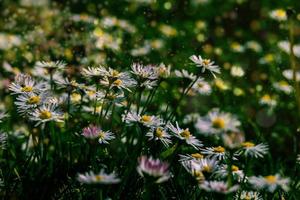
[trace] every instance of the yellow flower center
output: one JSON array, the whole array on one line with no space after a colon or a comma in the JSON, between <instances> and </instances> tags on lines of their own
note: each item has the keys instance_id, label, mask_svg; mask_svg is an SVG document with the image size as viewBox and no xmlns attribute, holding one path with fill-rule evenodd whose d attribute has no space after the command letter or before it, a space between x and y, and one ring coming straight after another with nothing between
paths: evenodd
<instances>
[{"instance_id":1,"label":"yellow flower center","mask_svg":"<svg viewBox=\"0 0 300 200\"><path fill-rule=\"evenodd\" d=\"M209 60L211 59L203 59L202 64L203 62L204 67L205 66L209 65L211 61Z\"/></svg>"},{"instance_id":2,"label":"yellow flower center","mask_svg":"<svg viewBox=\"0 0 300 200\"><path fill-rule=\"evenodd\" d=\"M255 144L251 142L243 142L242 145L243 147L248 148L255 146Z\"/></svg>"},{"instance_id":3,"label":"yellow flower center","mask_svg":"<svg viewBox=\"0 0 300 200\"><path fill-rule=\"evenodd\" d=\"M38 104L40 101L40 97L38 96L34 96L30 97L27 101L28 104Z\"/></svg>"},{"instance_id":4,"label":"yellow flower center","mask_svg":"<svg viewBox=\"0 0 300 200\"><path fill-rule=\"evenodd\" d=\"M78 85L78 83L74 80L73 79L70 83L73 87L77 87Z\"/></svg>"},{"instance_id":5,"label":"yellow flower center","mask_svg":"<svg viewBox=\"0 0 300 200\"><path fill-rule=\"evenodd\" d=\"M40 113L39 117L42 119L50 119L52 117L52 113L50 111L46 110L41 110Z\"/></svg>"},{"instance_id":6,"label":"yellow flower center","mask_svg":"<svg viewBox=\"0 0 300 200\"><path fill-rule=\"evenodd\" d=\"M89 90L87 93L89 97L90 95L90 97L95 95L96 93L97 92L93 90Z\"/></svg>"},{"instance_id":7,"label":"yellow flower center","mask_svg":"<svg viewBox=\"0 0 300 200\"><path fill-rule=\"evenodd\" d=\"M100 139L104 139L105 137L105 133L102 131L100 131L98 136Z\"/></svg>"},{"instance_id":8,"label":"yellow flower center","mask_svg":"<svg viewBox=\"0 0 300 200\"><path fill-rule=\"evenodd\" d=\"M239 169L236 165L232 165L231 168L232 171L235 172L239 170Z\"/></svg>"},{"instance_id":9,"label":"yellow flower center","mask_svg":"<svg viewBox=\"0 0 300 200\"><path fill-rule=\"evenodd\" d=\"M198 88L202 88L204 85L205 84L198 82L200 83L197 83Z\"/></svg>"},{"instance_id":10,"label":"yellow flower center","mask_svg":"<svg viewBox=\"0 0 300 200\"><path fill-rule=\"evenodd\" d=\"M184 131L180 133L181 136L185 138L189 138L191 135L190 131L188 130L190 129L185 129Z\"/></svg>"},{"instance_id":11,"label":"yellow flower center","mask_svg":"<svg viewBox=\"0 0 300 200\"><path fill-rule=\"evenodd\" d=\"M30 86L25 86L23 87L22 87L21 91L24 92L32 92L33 88Z\"/></svg>"},{"instance_id":12,"label":"yellow flower center","mask_svg":"<svg viewBox=\"0 0 300 200\"><path fill-rule=\"evenodd\" d=\"M225 152L225 148L221 146L220 146L213 148L213 151L219 153L224 153Z\"/></svg>"},{"instance_id":13,"label":"yellow flower center","mask_svg":"<svg viewBox=\"0 0 300 200\"><path fill-rule=\"evenodd\" d=\"M264 177L266 181L270 184L272 184L276 183L277 179L277 177L272 175L268 175L270 176L266 176Z\"/></svg>"},{"instance_id":14,"label":"yellow flower center","mask_svg":"<svg viewBox=\"0 0 300 200\"><path fill-rule=\"evenodd\" d=\"M224 119L220 118L221 117L216 117L216 118L212 120L212 125L214 128L221 129L225 128L225 123Z\"/></svg>"},{"instance_id":15,"label":"yellow flower center","mask_svg":"<svg viewBox=\"0 0 300 200\"><path fill-rule=\"evenodd\" d=\"M117 86L120 86L122 84L122 80L118 79L114 81L113 84Z\"/></svg>"},{"instance_id":16,"label":"yellow flower center","mask_svg":"<svg viewBox=\"0 0 300 200\"><path fill-rule=\"evenodd\" d=\"M159 138L163 137L163 130L161 128L157 128L155 132L155 136Z\"/></svg>"},{"instance_id":17,"label":"yellow flower center","mask_svg":"<svg viewBox=\"0 0 300 200\"><path fill-rule=\"evenodd\" d=\"M166 73L166 68L164 67L159 67L159 70L158 71L160 76L164 76Z\"/></svg>"},{"instance_id":18,"label":"yellow flower center","mask_svg":"<svg viewBox=\"0 0 300 200\"><path fill-rule=\"evenodd\" d=\"M113 70L112 73L113 78L114 77L118 77L119 76L119 72L117 70Z\"/></svg>"},{"instance_id":19,"label":"yellow flower center","mask_svg":"<svg viewBox=\"0 0 300 200\"><path fill-rule=\"evenodd\" d=\"M247 193L245 197L243 198L246 200L251 200L251 196Z\"/></svg>"},{"instance_id":20,"label":"yellow flower center","mask_svg":"<svg viewBox=\"0 0 300 200\"><path fill-rule=\"evenodd\" d=\"M198 153L193 153L195 154L191 154L192 157L198 159L202 159L204 156L202 154Z\"/></svg>"},{"instance_id":21,"label":"yellow flower center","mask_svg":"<svg viewBox=\"0 0 300 200\"><path fill-rule=\"evenodd\" d=\"M267 94L263 96L262 95L262 100L265 101L270 101L271 100L271 96Z\"/></svg>"},{"instance_id":22,"label":"yellow flower center","mask_svg":"<svg viewBox=\"0 0 300 200\"><path fill-rule=\"evenodd\" d=\"M281 86L289 86L289 84L285 81L280 81L279 84Z\"/></svg>"},{"instance_id":23,"label":"yellow flower center","mask_svg":"<svg viewBox=\"0 0 300 200\"><path fill-rule=\"evenodd\" d=\"M107 97L107 99L112 100L114 100L116 97L116 95L112 94L108 94Z\"/></svg>"},{"instance_id":24,"label":"yellow flower center","mask_svg":"<svg viewBox=\"0 0 300 200\"><path fill-rule=\"evenodd\" d=\"M200 171L195 171L194 170L193 175L197 180L200 179L200 180L205 178L204 177L204 176L202 172Z\"/></svg>"},{"instance_id":25,"label":"yellow flower center","mask_svg":"<svg viewBox=\"0 0 300 200\"><path fill-rule=\"evenodd\" d=\"M286 17L286 12L284 10L280 9L278 10L276 10L275 14L277 17L281 17L282 18Z\"/></svg>"},{"instance_id":26,"label":"yellow flower center","mask_svg":"<svg viewBox=\"0 0 300 200\"><path fill-rule=\"evenodd\" d=\"M104 177L100 175L96 175L95 177L96 181L100 181L104 179Z\"/></svg>"},{"instance_id":27,"label":"yellow flower center","mask_svg":"<svg viewBox=\"0 0 300 200\"><path fill-rule=\"evenodd\" d=\"M141 121L144 122L150 122L152 120L152 116L147 115L143 115L142 117L141 115Z\"/></svg>"},{"instance_id":28,"label":"yellow flower center","mask_svg":"<svg viewBox=\"0 0 300 200\"><path fill-rule=\"evenodd\" d=\"M204 165L202 171L207 172L207 173L211 172L211 167L209 165L205 165L205 167Z\"/></svg>"}]
</instances>

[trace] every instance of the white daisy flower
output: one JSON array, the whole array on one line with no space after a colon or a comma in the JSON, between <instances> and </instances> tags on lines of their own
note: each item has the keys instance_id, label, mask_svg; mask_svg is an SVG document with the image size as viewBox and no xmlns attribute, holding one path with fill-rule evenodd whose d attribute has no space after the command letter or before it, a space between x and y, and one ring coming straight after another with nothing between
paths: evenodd
<instances>
[{"instance_id":1,"label":"white daisy flower","mask_svg":"<svg viewBox=\"0 0 300 200\"><path fill-rule=\"evenodd\" d=\"M221 112L220 112L218 108L215 108L210 111L205 117L200 117L197 121L195 125L195 127L200 133L205 134L216 134L223 133L228 131L232 131L236 132L239 130L238 127L241 123L237 119L236 117L229 113Z\"/></svg>"},{"instance_id":2,"label":"white daisy flower","mask_svg":"<svg viewBox=\"0 0 300 200\"><path fill-rule=\"evenodd\" d=\"M154 159L151 157L141 156L138 160L139 164L137 168L138 173L143 177L146 175L152 176L152 177L156 178L155 182L157 183L161 183L168 180L170 178L169 165L168 163L161 161L158 159Z\"/></svg>"},{"instance_id":3,"label":"white daisy flower","mask_svg":"<svg viewBox=\"0 0 300 200\"><path fill-rule=\"evenodd\" d=\"M53 103L47 103L37 108L31 113L29 114L31 115L30 119L37 122L36 126L40 125L38 124L43 124L49 121L51 121L62 122L63 116L60 112L57 111L57 104Z\"/></svg>"},{"instance_id":4,"label":"white daisy flower","mask_svg":"<svg viewBox=\"0 0 300 200\"><path fill-rule=\"evenodd\" d=\"M115 137L113 133L109 131L104 131L99 127L92 125L90 125L90 126L83 129L83 131L82 135L87 138L92 139L98 139L98 142L101 144L109 144L109 141L115 139Z\"/></svg>"},{"instance_id":5,"label":"white daisy flower","mask_svg":"<svg viewBox=\"0 0 300 200\"><path fill-rule=\"evenodd\" d=\"M174 71L175 75L180 78L185 78L189 79L193 81L197 78L196 75L192 74L194 73L189 73L187 70L183 69L181 71L177 70Z\"/></svg>"},{"instance_id":6,"label":"white daisy flower","mask_svg":"<svg viewBox=\"0 0 300 200\"><path fill-rule=\"evenodd\" d=\"M150 65L146 65L146 66L136 63L132 63L134 64L131 67L131 73L135 75L136 76L136 80L139 87L144 87L148 89L152 89L153 87L157 85L158 73L158 72L155 66Z\"/></svg>"},{"instance_id":7,"label":"white daisy flower","mask_svg":"<svg viewBox=\"0 0 300 200\"><path fill-rule=\"evenodd\" d=\"M217 169L218 165L218 161L215 159L204 158L202 159L195 159L183 161L181 163L188 172L194 176L205 172L206 173L212 173ZM200 172L202 173L199 173Z\"/></svg>"},{"instance_id":8,"label":"white daisy flower","mask_svg":"<svg viewBox=\"0 0 300 200\"><path fill-rule=\"evenodd\" d=\"M293 91L293 87L287 83L288 82L282 80L282 81L277 82L273 83L273 87L277 90L281 91L287 94L289 94Z\"/></svg>"},{"instance_id":9,"label":"white daisy flower","mask_svg":"<svg viewBox=\"0 0 300 200\"><path fill-rule=\"evenodd\" d=\"M82 73L83 76L90 78L94 78L99 79L103 78L106 74L102 72L107 70L104 69L106 68L102 66L98 66L100 67L93 67L83 68L81 73Z\"/></svg>"},{"instance_id":10,"label":"white daisy flower","mask_svg":"<svg viewBox=\"0 0 300 200\"><path fill-rule=\"evenodd\" d=\"M285 10L281 9L275 9L277 10L272 10L270 13L270 17L275 20L278 21L286 21L287 19L287 15Z\"/></svg>"},{"instance_id":11,"label":"white daisy flower","mask_svg":"<svg viewBox=\"0 0 300 200\"><path fill-rule=\"evenodd\" d=\"M50 62L42 61L38 61L36 64L37 67L44 68L47 70L48 70L49 74L50 73L54 72L52 71L58 69L63 69L66 65L67 64L63 61L48 61Z\"/></svg>"},{"instance_id":12,"label":"white daisy flower","mask_svg":"<svg viewBox=\"0 0 300 200\"><path fill-rule=\"evenodd\" d=\"M245 46L249 49L250 49L256 52L261 52L262 50L262 46L256 41L250 41L246 42Z\"/></svg>"},{"instance_id":13,"label":"white daisy flower","mask_svg":"<svg viewBox=\"0 0 300 200\"><path fill-rule=\"evenodd\" d=\"M216 146L218 147L206 147L206 148L201 150L201 153L207 156L208 158L220 160L224 160L226 155L226 153L227 153L225 148L221 146Z\"/></svg>"},{"instance_id":14,"label":"white daisy flower","mask_svg":"<svg viewBox=\"0 0 300 200\"><path fill-rule=\"evenodd\" d=\"M17 108L18 112L22 114L22 115L27 114L32 111L32 109L36 108L42 104L46 102L47 94L45 93L36 94L32 93L27 93L19 95L16 99L15 104L16 106L17 104Z\"/></svg>"},{"instance_id":15,"label":"white daisy flower","mask_svg":"<svg viewBox=\"0 0 300 200\"><path fill-rule=\"evenodd\" d=\"M214 77L216 77L215 74L216 73L220 73L220 70L218 65L214 65L214 61L212 61L209 59L201 59L203 58L199 55L200 56L193 55L191 57L190 55L190 60L191 60L195 63L197 67L202 67L202 73L204 73L206 69L211 72Z\"/></svg>"},{"instance_id":16,"label":"white daisy flower","mask_svg":"<svg viewBox=\"0 0 300 200\"><path fill-rule=\"evenodd\" d=\"M189 161L194 160L199 160L204 159L204 155L203 155L199 153L194 153L190 154L184 154L186 155L179 154L180 160L179 158L179 162Z\"/></svg>"},{"instance_id":17,"label":"white daisy flower","mask_svg":"<svg viewBox=\"0 0 300 200\"><path fill-rule=\"evenodd\" d=\"M130 111L127 115L123 115L123 121L124 121L129 124L131 124L133 122L137 122L142 124L147 127L158 127L163 124L161 119L160 118L153 115L146 115L146 114L141 116L141 115L135 113Z\"/></svg>"},{"instance_id":18,"label":"white daisy flower","mask_svg":"<svg viewBox=\"0 0 300 200\"><path fill-rule=\"evenodd\" d=\"M268 94L263 95L260 99L259 102L261 105L266 105L272 107L276 106L277 105L277 101L276 101L275 97Z\"/></svg>"},{"instance_id":19,"label":"white daisy flower","mask_svg":"<svg viewBox=\"0 0 300 200\"><path fill-rule=\"evenodd\" d=\"M232 66L230 72L233 77L243 77L245 73L243 69L239 66Z\"/></svg>"},{"instance_id":20,"label":"white daisy flower","mask_svg":"<svg viewBox=\"0 0 300 200\"><path fill-rule=\"evenodd\" d=\"M253 191L242 191L241 193L237 193L234 198L234 200L263 200L262 195L261 197L260 193Z\"/></svg>"},{"instance_id":21,"label":"white daisy flower","mask_svg":"<svg viewBox=\"0 0 300 200\"><path fill-rule=\"evenodd\" d=\"M145 66L141 64L137 63L133 63L131 67L131 73L142 79L154 80L158 79L158 74L156 69L155 66L149 65L145 65Z\"/></svg>"},{"instance_id":22,"label":"white daisy flower","mask_svg":"<svg viewBox=\"0 0 300 200\"><path fill-rule=\"evenodd\" d=\"M161 127L156 127L158 128L151 128L151 130L145 135L150 138L149 139L149 140L153 140L162 142L165 147L168 147L172 142L170 138L171 138L171 136L165 129Z\"/></svg>"},{"instance_id":23,"label":"white daisy flower","mask_svg":"<svg viewBox=\"0 0 300 200\"><path fill-rule=\"evenodd\" d=\"M282 73L285 78L289 80L293 80L293 70L289 69L285 70L282 72ZM299 82L300 80L300 71L297 71L296 74L296 81ZM299 56L300 58L300 53Z\"/></svg>"},{"instance_id":24,"label":"white daisy flower","mask_svg":"<svg viewBox=\"0 0 300 200\"><path fill-rule=\"evenodd\" d=\"M101 85L112 88L125 89L129 91L131 91L130 88L136 85L136 81L128 76L124 76L116 79L111 79L108 77L104 77L103 80L100 81Z\"/></svg>"},{"instance_id":25,"label":"white daisy flower","mask_svg":"<svg viewBox=\"0 0 300 200\"><path fill-rule=\"evenodd\" d=\"M77 176L77 180L82 183L87 184L115 184L120 182L120 181L119 177L118 179L115 173L106 174L103 169L102 171L101 169L100 173L96 174L95 173L91 171L92 172L87 172L83 174L78 174Z\"/></svg>"},{"instance_id":26,"label":"white daisy flower","mask_svg":"<svg viewBox=\"0 0 300 200\"><path fill-rule=\"evenodd\" d=\"M269 191L269 192L273 192L277 189L281 189L285 191L288 191L289 189L290 178L283 178L278 174L275 175L270 175L263 177L261 176L257 177L255 176L249 177L249 182L255 189L259 189L260 190L265 189Z\"/></svg>"},{"instance_id":27,"label":"white daisy flower","mask_svg":"<svg viewBox=\"0 0 300 200\"><path fill-rule=\"evenodd\" d=\"M278 47L282 50L288 54L290 54L290 45L289 41L279 41L278 43ZM293 49L293 53L294 51L295 56L299 58L300 56L300 44L294 44ZM291 71L293 70L288 70ZM285 69L284 71L286 71Z\"/></svg>"},{"instance_id":28,"label":"white daisy flower","mask_svg":"<svg viewBox=\"0 0 300 200\"><path fill-rule=\"evenodd\" d=\"M254 157L257 158L261 157L261 158L265 157L263 156L268 153L268 145L263 143L257 144L257 145L251 142L244 142L241 144L242 148L238 153L239 155L244 154L246 156Z\"/></svg>"},{"instance_id":29,"label":"white daisy flower","mask_svg":"<svg viewBox=\"0 0 300 200\"><path fill-rule=\"evenodd\" d=\"M176 127L170 123L167 125L168 129L174 133L176 137L180 139L185 141L188 145L190 145L196 149L197 149L202 146L203 146L201 142L194 136L191 134L188 128L186 129L181 129L176 121Z\"/></svg>"},{"instance_id":30,"label":"white daisy flower","mask_svg":"<svg viewBox=\"0 0 300 200\"><path fill-rule=\"evenodd\" d=\"M171 72L171 67L170 65L166 66L164 63L160 63L158 67L156 68L158 76L164 78L166 78L170 76Z\"/></svg>"},{"instance_id":31,"label":"white daisy flower","mask_svg":"<svg viewBox=\"0 0 300 200\"><path fill-rule=\"evenodd\" d=\"M232 165L231 168L231 172L233 176L233 178L239 182L241 182L244 178L244 172L241 170L240 170L238 166L234 165ZM228 175L228 165L221 165L218 170L215 171L214 176L217 178L226 178Z\"/></svg>"},{"instance_id":32,"label":"white daisy flower","mask_svg":"<svg viewBox=\"0 0 300 200\"><path fill-rule=\"evenodd\" d=\"M199 185L200 188L208 192L213 192L226 194L234 192L238 190L239 189L239 185L235 185L231 187L229 187L227 183L222 181L205 181Z\"/></svg>"},{"instance_id":33,"label":"white daisy flower","mask_svg":"<svg viewBox=\"0 0 300 200\"><path fill-rule=\"evenodd\" d=\"M15 81L9 86L9 90L10 90L15 94L34 93L38 93L46 90L46 86L45 83L37 83L29 76L24 74L20 74L15 77Z\"/></svg>"},{"instance_id":34,"label":"white daisy flower","mask_svg":"<svg viewBox=\"0 0 300 200\"><path fill-rule=\"evenodd\" d=\"M192 86L191 90L202 95L210 95L212 91L211 87L208 82L204 81L204 80L199 78L196 83Z\"/></svg>"}]
</instances>

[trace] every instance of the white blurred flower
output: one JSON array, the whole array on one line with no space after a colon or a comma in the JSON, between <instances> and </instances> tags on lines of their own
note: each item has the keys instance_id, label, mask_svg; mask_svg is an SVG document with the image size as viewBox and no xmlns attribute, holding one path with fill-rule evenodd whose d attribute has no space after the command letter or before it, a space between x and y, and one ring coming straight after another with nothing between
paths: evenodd
<instances>
[{"instance_id":1,"label":"white blurred flower","mask_svg":"<svg viewBox=\"0 0 300 200\"><path fill-rule=\"evenodd\" d=\"M226 194L234 192L239 189L239 185L236 185L229 187L227 183L222 181L206 181L201 184L198 186L202 189L208 192L213 192Z\"/></svg>"},{"instance_id":2,"label":"white blurred flower","mask_svg":"<svg viewBox=\"0 0 300 200\"><path fill-rule=\"evenodd\" d=\"M195 125L195 128L202 134L217 134L222 133L228 131L234 131L234 132L239 130L238 127L241 123L237 119L236 117L229 113L221 112L220 112L218 108L214 108L204 117L199 117Z\"/></svg>"},{"instance_id":3,"label":"white blurred flower","mask_svg":"<svg viewBox=\"0 0 300 200\"><path fill-rule=\"evenodd\" d=\"M269 15L270 15L271 18L278 21L286 21L287 19L287 15L285 10L281 9L275 9L277 10L272 10Z\"/></svg>"},{"instance_id":4,"label":"white blurred flower","mask_svg":"<svg viewBox=\"0 0 300 200\"><path fill-rule=\"evenodd\" d=\"M249 182L255 189L259 189L260 190L265 189L269 191L269 192L273 192L277 189L281 189L288 192L289 188L288 184L289 186L290 179L288 178L283 178L278 174L274 175L270 175L263 177L261 176L257 177L255 176L249 177Z\"/></svg>"},{"instance_id":5,"label":"white blurred flower","mask_svg":"<svg viewBox=\"0 0 300 200\"><path fill-rule=\"evenodd\" d=\"M273 83L274 88L287 94L289 94L293 91L293 87L287 83L288 82L282 80L282 81L277 82Z\"/></svg>"},{"instance_id":6,"label":"white blurred flower","mask_svg":"<svg viewBox=\"0 0 300 200\"><path fill-rule=\"evenodd\" d=\"M237 66L232 66L231 71L230 72L232 76L237 77L243 77L245 73L243 69L241 67Z\"/></svg>"},{"instance_id":7,"label":"white blurred flower","mask_svg":"<svg viewBox=\"0 0 300 200\"><path fill-rule=\"evenodd\" d=\"M77 179L80 182L86 184L115 184L120 182L120 181L119 177L118 179L115 173L106 174L103 169L102 171L101 169L100 173L96 174L95 173L91 171L92 172L87 172L83 174L78 174Z\"/></svg>"}]
</instances>

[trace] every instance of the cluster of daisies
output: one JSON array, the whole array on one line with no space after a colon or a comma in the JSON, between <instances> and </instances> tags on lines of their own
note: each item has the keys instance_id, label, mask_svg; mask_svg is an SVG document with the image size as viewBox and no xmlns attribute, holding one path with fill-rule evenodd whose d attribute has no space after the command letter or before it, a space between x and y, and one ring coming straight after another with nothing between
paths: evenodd
<instances>
[{"instance_id":1,"label":"cluster of daisies","mask_svg":"<svg viewBox=\"0 0 300 200\"><path fill-rule=\"evenodd\" d=\"M159 114L153 115L148 107L153 99L161 82L173 77L189 80L189 84L181 89L181 97L178 101L178 107L183 97L191 92L197 92L201 94L208 94L212 91L209 83L205 81L202 75L207 71L215 77L220 73L220 67L208 59L204 59L200 56L193 55L189 58L199 71L196 75L185 70L176 70L172 72L170 67L164 64L154 65L145 65L138 63L132 64L130 72L122 72L112 68L103 66L82 68L81 73L85 83L79 83L71 77L64 74L67 65L62 62L37 62L32 72L36 79L28 75L19 74L9 88L16 97L15 104L19 113L27 119L36 122L36 126L46 127L44 125L51 121L61 123L66 127L74 111L89 114L93 119L82 131L81 136L88 141L96 140L101 145L109 145L112 140L119 139L123 142L141 143L143 151L150 144L161 144L164 150L159 156L147 155L143 153L138 156L136 169L140 176L159 184L173 178L171 161L177 159L177 163L184 168L187 174L193 178L201 190L226 194L236 192L235 199L261 199L259 192L254 190L265 190L271 192L278 190L287 191L289 187L289 179L277 174L262 176L253 176L250 171L254 161L262 159L268 154L268 145L264 143L256 143L252 141L247 141L241 129L241 123L236 116L230 113L224 112L217 108L213 108L204 116L193 114L187 115L183 121L185 125L191 123L195 126L189 129L175 120L176 107L169 110L169 106ZM98 174L92 171L78 174L77 180L84 184L116 184L122 181L115 171L107 174L103 168ZM121 121L113 125L120 128L107 127L107 123L112 125L114 116L119 117ZM128 130L132 131L134 126L140 135L136 138ZM212 147L205 143L211 139L216 141ZM132 96L137 96L135 102Z\"/></svg>"}]
</instances>

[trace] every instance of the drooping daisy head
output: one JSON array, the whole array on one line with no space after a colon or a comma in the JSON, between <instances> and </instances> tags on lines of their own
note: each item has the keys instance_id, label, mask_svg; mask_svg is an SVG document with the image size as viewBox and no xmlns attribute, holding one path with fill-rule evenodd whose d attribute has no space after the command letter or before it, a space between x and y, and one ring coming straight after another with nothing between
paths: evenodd
<instances>
[{"instance_id":1,"label":"drooping daisy head","mask_svg":"<svg viewBox=\"0 0 300 200\"><path fill-rule=\"evenodd\" d=\"M226 182L220 181L205 181L199 185L200 188L208 192L213 192L226 194L234 192L239 189L239 185L235 185L230 187Z\"/></svg>"},{"instance_id":2,"label":"drooping daisy head","mask_svg":"<svg viewBox=\"0 0 300 200\"><path fill-rule=\"evenodd\" d=\"M224 160L226 156L226 152L227 153L225 148L221 146L217 146L215 147L207 147L201 150L201 153L205 155L209 158L220 160Z\"/></svg>"},{"instance_id":3,"label":"drooping daisy head","mask_svg":"<svg viewBox=\"0 0 300 200\"><path fill-rule=\"evenodd\" d=\"M138 159L139 164L137 168L138 173L142 176L144 177L146 175L154 178L156 183L160 183L166 181L170 178L170 173L168 169L169 168L169 164L158 159L153 159L152 157L142 156Z\"/></svg>"},{"instance_id":4,"label":"drooping daisy head","mask_svg":"<svg viewBox=\"0 0 300 200\"><path fill-rule=\"evenodd\" d=\"M47 70L50 74L54 72L54 70L59 69L63 69L66 65L67 64L63 61L39 61L36 63L36 67L43 68Z\"/></svg>"},{"instance_id":5,"label":"drooping daisy head","mask_svg":"<svg viewBox=\"0 0 300 200\"><path fill-rule=\"evenodd\" d=\"M257 158L262 157L260 158L264 157L264 155L268 153L268 149L269 149L267 144L259 143L261 144L256 144L252 142L246 141L248 142L245 142L241 143L241 149L239 151L240 156L242 154L246 156Z\"/></svg>"}]
</instances>

